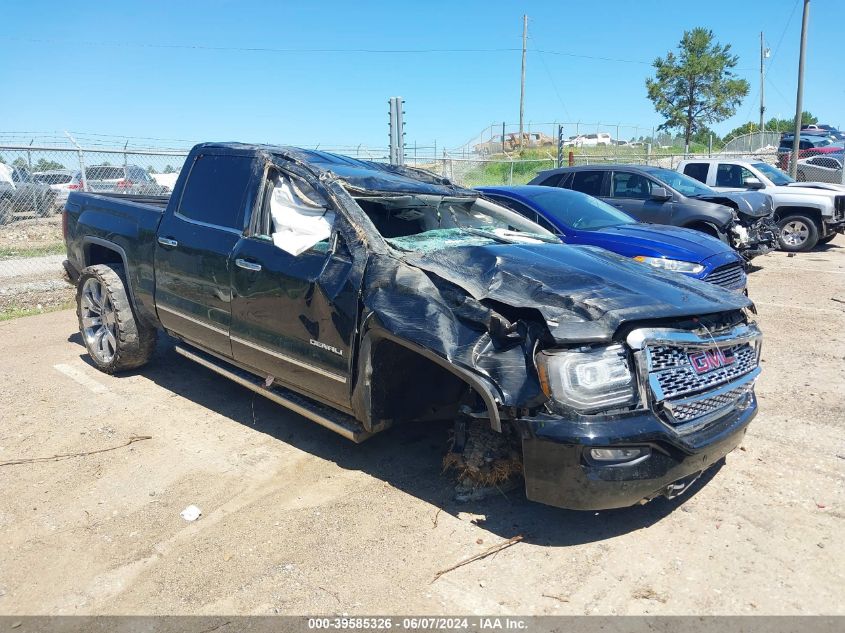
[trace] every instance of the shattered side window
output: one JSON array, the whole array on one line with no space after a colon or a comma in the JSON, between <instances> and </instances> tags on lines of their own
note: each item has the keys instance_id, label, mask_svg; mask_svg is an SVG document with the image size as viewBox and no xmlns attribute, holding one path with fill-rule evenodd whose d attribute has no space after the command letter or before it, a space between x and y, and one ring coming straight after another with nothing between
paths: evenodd
<instances>
[{"instance_id":1,"label":"shattered side window","mask_svg":"<svg viewBox=\"0 0 845 633\"><path fill-rule=\"evenodd\" d=\"M329 241L336 216L327 201L306 182L286 174L277 173L272 177L269 195L270 235L275 245L284 251L296 256L312 248L319 251L328 252Z\"/></svg>"}]
</instances>

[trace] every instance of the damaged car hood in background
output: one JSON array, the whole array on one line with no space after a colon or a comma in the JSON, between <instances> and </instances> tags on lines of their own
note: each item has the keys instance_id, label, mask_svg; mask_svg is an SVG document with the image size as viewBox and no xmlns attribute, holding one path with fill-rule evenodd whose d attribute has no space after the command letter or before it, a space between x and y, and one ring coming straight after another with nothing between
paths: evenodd
<instances>
[{"instance_id":1,"label":"damaged car hood in background","mask_svg":"<svg viewBox=\"0 0 845 633\"><path fill-rule=\"evenodd\" d=\"M771 214L773 210L773 206L771 198L768 194L755 191L745 191L741 192L723 192L699 196L695 199L703 200L732 207L735 206L738 213L756 218L765 217Z\"/></svg>"}]
</instances>

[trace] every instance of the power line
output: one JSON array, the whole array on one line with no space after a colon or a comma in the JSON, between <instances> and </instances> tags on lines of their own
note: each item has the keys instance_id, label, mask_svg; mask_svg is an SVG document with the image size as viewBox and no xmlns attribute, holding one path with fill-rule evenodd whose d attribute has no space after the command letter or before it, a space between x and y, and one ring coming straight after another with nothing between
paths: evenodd
<instances>
[{"instance_id":1,"label":"power line","mask_svg":"<svg viewBox=\"0 0 845 633\"><path fill-rule=\"evenodd\" d=\"M217 46L186 44L161 44L137 42L113 42L77 41L43 38L29 38L6 36L0 36L0 40L44 44L50 44L75 46L153 49L180 50L284 54L419 54L446 53L492 53L521 52L521 47L475 48L416 48L394 49L352 48L286 48ZM537 50L541 53L601 61L625 63L649 64L651 62L587 55L565 51Z\"/></svg>"},{"instance_id":2,"label":"power line","mask_svg":"<svg viewBox=\"0 0 845 633\"><path fill-rule=\"evenodd\" d=\"M542 64L560 104L563 111L567 118L571 118L563 100L553 76L545 60L543 53L537 49L530 49L538 53L538 56ZM529 36L529 39L533 40L533 37Z\"/></svg>"},{"instance_id":3,"label":"power line","mask_svg":"<svg viewBox=\"0 0 845 633\"><path fill-rule=\"evenodd\" d=\"M780 36L777 44L771 56L769 63L769 67L770 69L776 57L782 43L784 39L786 33L791 23L794 16L796 10L801 0L796 0L793 6L792 10L785 26Z\"/></svg>"}]
</instances>

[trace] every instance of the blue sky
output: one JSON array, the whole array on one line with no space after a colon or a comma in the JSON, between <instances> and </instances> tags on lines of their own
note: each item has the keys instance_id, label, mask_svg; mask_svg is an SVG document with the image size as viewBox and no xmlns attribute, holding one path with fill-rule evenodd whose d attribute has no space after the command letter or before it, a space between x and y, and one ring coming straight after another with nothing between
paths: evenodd
<instances>
[{"instance_id":1,"label":"blue sky","mask_svg":"<svg viewBox=\"0 0 845 633\"><path fill-rule=\"evenodd\" d=\"M525 118L527 122L578 121L650 126L661 123L645 95L644 80L651 72L650 61L675 47L685 29L706 26L740 55L739 74L750 80L753 90L733 119L715 126L720 133L758 117L759 32L763 30L774 57L768 60L767 116L790 116L794 111L801 10L801 0L708 0L704 2L633 0L526 2L332 2L261 2L224 0L106 3L31 0L5 3L0 38L1 132L76 132L194 140L238 140L338 147L353 145L387 146L387 98L398 94L406 99L406 136L408 143L459 146L494 121L518 121L520 51L521 41L521 14L529 15L529 44ZM826 123L845 125L845 1L812 0L804 104ZM460 49L442 52L354 52L349 49L387 50ZM240 48L291 49L297 52L231 50Z\"/></svg>"}]
</instances>

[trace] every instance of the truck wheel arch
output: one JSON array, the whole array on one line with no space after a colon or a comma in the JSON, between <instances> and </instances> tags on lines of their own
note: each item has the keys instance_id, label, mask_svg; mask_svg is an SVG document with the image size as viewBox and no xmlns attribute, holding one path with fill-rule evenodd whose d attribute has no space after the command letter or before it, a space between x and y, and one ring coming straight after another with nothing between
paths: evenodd
<instances>
[{"instance_id":1,"label":"truck wheel arch","mask_svg":"<svg viewBox=\"0 0 845 633\"><path fill-rule=\"evenodd\" d=\"M128 292L129 303L137 319L140 315L132 284L129 278L128 260L124 249L116 243L96 237L87 236L83 239L82 248L83 263L82 268L100 264L121 264L126 277L124 281Z\"/></svg>"},{"instance_id":2,"label":"truck wheel arch","mask_svg":"<svg viewBox=\"0 0 845 633\"><path fill-rule=\"evenodd\" d=\"M803 215L813 220L816 224L820 232L822 231L822 217L821 210L813 207L796 206L783 206L775 209L774 216L776 222L777 222L786 217L793 215Z\"/></svg>"},{"instance_id":3,"label":"truck wheel arch","mask_svg":"<svg viewBox=\"0 0 845 633\"><path fill-rule=\"evenodd\" d=\"M391 407L399 404L388 399L388 395L398 396L401 406L412 408L419 403L415 401L414 394L401 389L402 377L415 376L432 391L432 381L436 390L443 395L448 396L461 390L477 395L486 410L492 429L498 432L503 430L494 387L482 378L453 364L431 351L381 328L371 328L362 336L358 356L356 379L352 400L353 408L369 430L376 432L390 425ZM401 371L390 371L396 364L402 367Z\"/></svg>"}]
</instances>

